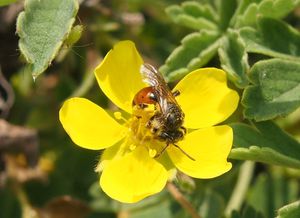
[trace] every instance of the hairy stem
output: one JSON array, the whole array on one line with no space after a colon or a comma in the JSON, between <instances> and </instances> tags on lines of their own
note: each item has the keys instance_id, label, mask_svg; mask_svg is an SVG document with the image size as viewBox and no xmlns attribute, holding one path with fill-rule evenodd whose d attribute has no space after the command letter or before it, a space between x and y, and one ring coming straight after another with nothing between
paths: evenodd
<instances>
[{"instance_id":1,"label":"hairy stem","mask_svg":"<svg viewBox=\"0 0 300 218\"><path fill-rule=\"evenodd\" d=\"M190 214L192 218L200 218L200 217L197 212L193 205L189 202L177 188L173 183L169 182L167 185L167 188L169 192L178 203Z\"/></svg>"}]
</instances>

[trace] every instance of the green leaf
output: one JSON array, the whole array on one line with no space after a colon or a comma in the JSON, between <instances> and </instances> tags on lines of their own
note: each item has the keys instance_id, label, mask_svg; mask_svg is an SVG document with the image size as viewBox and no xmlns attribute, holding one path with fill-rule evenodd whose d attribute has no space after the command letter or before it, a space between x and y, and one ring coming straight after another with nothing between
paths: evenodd
<instances>
[{"instance_id":1,"label":"green leaf","mask_svg":"<svg viewBox=\"0 0 300 218\"><path fill-rule=\"evenodd\" d=\"M235 124L231 124L234 134L234 147L230 154L230 158L242 160L251 160L270 164L274 164L289 167L296 168L300 168L300 144L277 126L268 120L264 122L254 123L255 129L251 126L244 124L239 123Z\"/></svg>"},{"instance_id":2,"label":"green leaf","mask_svg":"<svg viewBox=\"0 0 300 218\"><path fill-rule=\"evenodd\" d=\"M240 215L237 211L233 211L230 217L231 218L265 218L261 213L257 211L252 207L248 205L246 205L240 213L241 213Z\"/></svg>"},{"instance_id":3,"label":"green leaf","mask_svg":"<svg viewBox=\"0 0 300 218\"><path fill-rule=\"evenodd\" d=\"M181 41L182 45L176 48L171 54L166 61L165 65L160 68L160 72L162 72L168 81L173 81L180 78L185 75L191 71L196 69L204 65L214 56L217 51L219 44L219 34L215 32L200 31L202 32L196 32L188 35Z\"/></svg>"},{"instance_id":4,"label":"green leaf","mask_svg":"<svg viewBox=\"0 0 300 218\"><path fill-rule=\"evenodd\" d=\"M279 208L288 203L297 200L298 196L298 189L294 190L293 186L296 185L299 187L297 180L286 176L286 173L283 168L277 168L279 167L271 169L273 170L269 173L265 173L267 172L260 173L254 182L253 186L249 189L247 198L246 200L247 204L251 205L254 209L262 213L266 217L275 217L275 211ZM295 191L296 197L290 199L289 194L291 190Z\"/></svg>"},{"instance_id":5,"label":"green leaf","mask_svg":"<svg viewBox=\"0 0 300 218\"><path fill-rule=\"evenodd\" d=\"M236 21L237 19L241 19L240 16L242 16L245 12L245 11L249 6L251 4L256 4L260 2L262 0L240 0L238 5L233 16L231 20L231 24L232 26L236 25Z\"/></svg>"},{"instance_id":6,"label":"green leaf","mask_svg":"<svg viewBox=\"0 0 300 218\"><path fill-rule=\"evenodd\" d=\"M46 0L25 0L25 10L19 14L17 21L17 32L20 38L19 43L19 47L27 62L29 63L33 77L35 78L44 71L45 71L55 57L64 41L70 33L73 24L78 10L78 2L75 0L52 0L51 4Z\"/></svg>"},{"instance_id":7,"label":"green leaf","mask_svg":"<svg viewBox=\"0 0 300 218\"><path fill-rule=\"evenodd\" d=\"M225 0L227 1L222 1L221 0L219 9L220 11L220 20L219 25L221 30L226 30L229 25L230 21L233 16L237 6L237 1L235 0Z\"/></svg>"},{"instance_id":8,"label":"green leaf","mask_svg":"<svg viewBox=\"0 0 300 218\"><path fill-rule=\"evenodd\" d=\"M270 191L274 188L273 186L272 179L269 175L265 173L260 173L262 174L259 174L250 190L247 192L249 193L247 197L247 203L254 207L256 210L261 212L267 217L275 217L270 214L274 213L275 207L274 209L273 201L274 195L271 195Z\"/></svg>"},{"instance_id":9,"label":"green leaf","mask_svg":"<svg viewBox=\"0 0 300 218\"><path fill-rule=\"evenodd\" d=\"M284 17L285 16L295 8L299 2L299 0L264 0L259 2L254 2L250 4L248 0L247 3L243 3L249 7L243 7L244 10L239 10L240 14L238 16L236 26L241 27L241 26L254 25L256 21L256 19L260 16L262 16L279 19Z\"/></svg>"},{"instance_id":10,"label":"green leaf","mask_svg":"<svg viewBox=\"0 0 300 218\"><path fill-rule=\"evenodd\" d=\"M258 30L248 27L243 28L240 30L240 34L246 44L246 48L247 52L251 52L258 53L270 56L291 59L299 61L300 59L300 32L287 24L281 21L269 18L262 18L258 20Z\"/></svg>"},{"instance_id":11,"label":"green leaf","mask_svg":"<svg viewBox=\"0 0 300 218\"><path fill-rule=\"evenodd\" d=\"M171 218L173 217L171 209L171 202L172 198L170 197L168 191L164 190L158 194L155 195L147 198L135 204L129 204L123 205L122 210L126 213L128 218L149 218L158 217Z\"/></svg>"},{"instance_id":12,"label":"green leaf","mask_svg":"<svg viewBox=\"0 0 300 218\"><path fill-rule=\"evenodd\" d=\"M300 217L300 201L296 201L296 202L289 204L283 207L278 210L278 216L275 218L295 218Z\"/></svg>"},{"instance_id":13,"label":"green leaf","mask_svg":"<svg viewBox=\"0 0 300 218\"><path fill-rule=\"evenodd\" d=\"M228 73L229 77L229 79L233 81L238 87L243 88L247 85L248 85L248 80L246 75L249 69L248 60L248 56L245 50L245 46L243 42L240 38L238 33L236 31L232 30L228 30L226 37L223 37L223 41L222 39L221 45L218 51L221 63L221 67Z\"/></svg>"},{"instance_id":14,"label":"green leaf","mask_svg":"<svg viewBox=\"0 0 300 218\"><path fill-rule=\"evenodd\" d=\"M243 210L242 213L242 217L240 218L264 218L264 217L261 213L257 211L252 207L247 205Z\"/></svg>"},{"instance_id":15,"label":"green leaf","mask_svg":"<svg viewBox=\"0 0 300 218\"><path fill-rule=\"evenodd\" d=\"M197 207L200 209L198 209L200 216L200 217L207 218L219 218L223 217L223 212L225 208L225 204L224 200L218 193L213 191L209 189L208 188L205 192L205 196L203 200L199 206Z\"/></svg>"},{"instance_id":16,"label":"green leaf","mask_svg":"<svg viewBox=\"0 0 300 218\"><path fill-rule=\"evenodd\" d=\"M19 0L0 0L0 6L5 6L16 2L17 1Z\"/></svg>"},{"instance_id":17,"label":"green leaf","mask_svg":"<svg viewBox=\"0 0 300 218\"><path fill-rule=\"evenodd\" d=\"M207 4L201 4L197 2L193 1L189 1L182 3L182 5L181 6L175 5L171 6L166 9L166 12L173 21L178 24L194 29L198 30L203 29L208 29L213 30L217 29L217 27L216 23L217 19L216 14L211 6Z\"/></svg>"},{"instance_id":18,"label":"green leaf","mask_svg":"<svg viewBox=\"0 0 300 218\"><path fill-rule=\"evenodd\" d=\"M271 59L268 60L257 62L250 70L249 78L253 84L245 89L243 94L242 103L245 107L244 114L246 118L253 119L257 121L272 119L280 115L286 115L295 110L300 106L300 63L296 62L278 59Z\"/></svg>"}]
</instances>

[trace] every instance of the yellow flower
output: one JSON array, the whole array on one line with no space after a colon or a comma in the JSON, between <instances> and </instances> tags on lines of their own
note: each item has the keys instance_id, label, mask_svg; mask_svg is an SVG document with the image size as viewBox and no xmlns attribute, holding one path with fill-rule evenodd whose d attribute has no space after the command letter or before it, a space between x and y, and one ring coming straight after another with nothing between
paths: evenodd
<instances>
[{"instance_id":1,"label":"yellow flower","mask_svg":"<svg viewBox=\"0 0 300 218\"><path fill-rule=\"evenodd\" d=\"M132 203L159 192L163 189L175 168L192 177L199 178L212 178L220 175L230 170L232 166L227 160L233 141L233 133L231 128L226 125L213 126L228 118L235 110L238 104L239 96L235 91L228 88L226 84L226 75L224 71L214 68L206 68L193 71L182 79L173 90L179 90L181 94L176 99L185 114L184 125L188 130L183 140L178 142L179 149L171 144L158 158L157 155L166 144L157 140L149 134L146 123L150 116L150 109L141 112L144 118L140 119L133 115L126 119L122 117L121 113L115 113L116 120L111 117L105 110L85 98L72 98L64 102L59 114L62 125L75 144L84 148L96 150L104 149L98 168L101 172L100 185L105 193L118 201ZM130 41L122 41L115 45L95 71L95 75L101 89L113 103L128 114L137 113L132 106L132 100L138 91L147 86L142 80L140 69L143 61L136 49L134 43ZM194 160L190 159L186 154L190 155Z\"/></svg>"}]
</instances>

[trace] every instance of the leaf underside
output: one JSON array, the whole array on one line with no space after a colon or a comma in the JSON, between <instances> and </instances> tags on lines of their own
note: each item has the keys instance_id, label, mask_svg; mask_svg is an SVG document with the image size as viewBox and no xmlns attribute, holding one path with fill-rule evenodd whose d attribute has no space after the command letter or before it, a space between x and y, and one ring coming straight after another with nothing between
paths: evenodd
<instances>
[{"instance_id":1,"label":"leaf underside","mask_svg":"<svg viewBox=\"0 0 300 218\"><path fill-rule=\"evenodd\" d=\"M17 21L17 32L20 38L19 45L21 52L30 66L32 74L34 78L45 71L57 54L64 41L70 32L78 10L78 2L75 0L52 0L51 4L46 0L25 0L25 10L19 14Z\"/></svg>"}]
</instances>

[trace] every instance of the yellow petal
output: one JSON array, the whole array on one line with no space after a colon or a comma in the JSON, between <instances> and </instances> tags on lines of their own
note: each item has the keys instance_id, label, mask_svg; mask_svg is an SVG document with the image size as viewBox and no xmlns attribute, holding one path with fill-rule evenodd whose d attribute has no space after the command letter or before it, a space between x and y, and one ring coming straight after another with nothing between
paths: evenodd
<instances>
[{"instance_id":1,"label":"yellow petal","mask_svg":"<svg viewBox=\"0 0 300 218\"><path fill-rule=\"evenodd\" d=\"M181 171L190 176L197 178L211 178L216 177L230 170L232 166L231 163L227 162L227 158L232 146L233 137L233 133L231 127L225 125L219 126L196 130L186 135L183 141L180 142L179 145L185 152L195 159L195 161L192 160L185 155L177 148L171 145L168 147L167 151L171 159L176 167Z\"/></svg>"},{"instance_id":2,"label":"yellow petal","mask_svg":"<svg viewBox=\"0 0 300 218\"><path fill-rule=\"evenodd\" d=\"M115 45L113 49L109 51L100 65L96 68L95 73L99 85L102 90L110 100L120 108L130 113L132 108L132 101L135 94L146 85L142 82L142 78L140 72L140 68L143 62L133 42L129 41L122 41Z\"/></svg>"},{"instance_id":3,"label":"yellow petal","mask_svg":"<svg viewBox=\"0 0 300 218\"><path fill-rule=\"evenodd\" d=\"M167 181L168 177L168 173L166 169L158 162L149 156L148 151L143 147L139 146L132 152L127 154L121 158L113 159L106 164L100 179L100 185L105 193L112 198L125 203L133 203L143 199L144 198L159 192L163 189Z\"/></svg>"},{"instance_id":4,"label":"yellow petal","mask_svg":"<svg viewBox=\"0 0 300 218\"><path fill-rule=\"evenodd\" d=\"M181 80L173 90L179 90L181 94L176 98L182 109L185 113L185 127L195 129L212 126L225 120L236 110L239 99L237 92L228 88L226 82L226 75L224 71L216 68L204 68L193 71Z\"/></svg>"},{"instance_id":5,"label":"yellow petal","mask_svg":"<svg viewBox=\"0 0 300 218\"><path fill-rule=\"evenodd\" d=\"M60 110L59 115L60 120L65 130L70 136L74 143L84 148L95 150L102 149L111 146L123 138L126 130L126 128L120 125L105 112L102 108L88 100L83 98L72 98L64 102L64 103Z\"/></svg>"}]
</instances>

